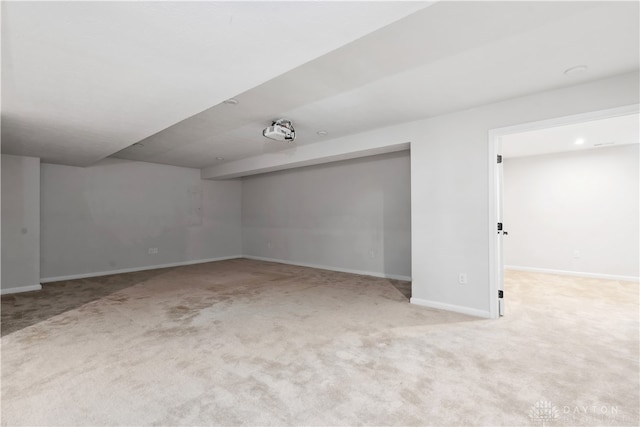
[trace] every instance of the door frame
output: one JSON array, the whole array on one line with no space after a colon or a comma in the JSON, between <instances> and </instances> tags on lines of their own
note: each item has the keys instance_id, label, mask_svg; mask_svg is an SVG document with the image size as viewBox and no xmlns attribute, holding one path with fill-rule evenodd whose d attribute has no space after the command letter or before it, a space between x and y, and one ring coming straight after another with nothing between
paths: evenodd
<instances>
[{"instance_id":1,"label":"door frame","mask_svg":"<svg viewBox=\"0 0 640 427\"><path fill-rule=\"evenodd\" d=\"M601 119L610 118L640 113L640 103L620 107L566 116L539 121L531 122L505 127L490 129L488 133L489 191L489 285L490 317L499 318L498 291L504 283L499 283L502 277L500 273L504 268L504 261L500 262L502 258L498 252L500 245L499 239L503 239L502 234L497 234L498 210L498 201L501 200L502 190L499 180L499 168L497 162L497 155L501 154L501 138L505 135L591 121ZM505 297L509 294L505 293Z\"/></svg>"}]
</instances>

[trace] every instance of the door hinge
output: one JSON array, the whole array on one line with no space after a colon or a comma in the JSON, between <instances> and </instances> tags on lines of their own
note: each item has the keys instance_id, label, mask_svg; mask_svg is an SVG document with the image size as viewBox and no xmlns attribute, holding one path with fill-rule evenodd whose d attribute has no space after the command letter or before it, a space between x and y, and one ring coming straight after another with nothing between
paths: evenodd
<instances>
[{"instance_id":1,"label":"door hinge","mask_svg":"<svg viewBox=\"0 0 640 427\"><path fill-rule=\"evenodd\" d=\"M498 164L502 163L502 155L497 155L497 162Z\"/></svg>"},{"instance_id":2,"label":"door hinge","mask_svg":"<svg viewBox=\"0 0 640 427\"><path fill-rule=\"evenodd\" d=\"M498 231L502 231L503 229L503 224L502 222L498 222L497 225L497 229Z\"/></svg>"},{"instance_id":3,"label":"door hinge","mask_svg":"<svg viewBox=\"0 0 640 427\"><path fill-rule=\"evenodd\" d=\"M503 298L504 296L504 291L502 290L498 290L498 298Z\"/></svg>"}]
</instances>

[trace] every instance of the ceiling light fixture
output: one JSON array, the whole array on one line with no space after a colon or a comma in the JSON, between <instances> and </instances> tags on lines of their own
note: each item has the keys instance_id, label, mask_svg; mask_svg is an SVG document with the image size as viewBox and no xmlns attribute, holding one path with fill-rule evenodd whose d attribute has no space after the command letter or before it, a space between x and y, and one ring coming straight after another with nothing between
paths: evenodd
<instances>
[{"instance_id":1,"label":"ceiling light fixture","mask_svg":"<svg viewBox=\"0 0 640 427\"><path fill-rule=\"evenodd\" d=\"M263 130L263 136L267 138L279 141L285 141L290 143L295 142L296 134L291 121L286 119L278 119L273 121L271 126L268 127Z\"/></svg>"},{"instance_id":2,"label":"ceiling light fixture","mask_svg":"<svg viewBox=\"0 0 640 427\"><path fill-rule=\"evenodd\" d=\"M225 160L224 159L224 157L216 157L215 159L219 161Z\"/></svg>"},{"instance_id":3,"label":"ceiling light fixture","mask_svg":"<svg viewBox=\"0 0 640 427\"><path fill-rule=\"evenodd\" d=\"M582 145L586 142L585 141L583 138L579 138L574 141L575 146L576 145Z\"/></svg>"},{"instance_id":4,"label":"ceiling light fixture","mask_svg":"<svg viewBox=\"0 0 640 427\"><path fill-rule=\"evenodd\" d=\"M223 102L224 104L231 105L235 105L239 104L239 102L238 100L234 98L231 98L224 101Z\"/></svg>"},{"instance_id":5,"label":"ceiling light fixture","mask_svg":"<svg viewBox=\"0 0 640 427\"><path fill-rule=\"evenodd\" d=\"M571 77L576 76L582 74L588 70L588 66L584 65L579 65L566 69L564 72L565 75Z\"/></svg>"},{"instance_id":6,"label":"ceiling light fixture","mask_svg":"<svg viewBox=\"0 0 640 427\"><path fill-rule=\"evenodd\" d=\"M144 147L144 144L140 142L138 142L131 145L135 148L140 148Z\"/></svg>"},{"instance_id":7,"label":"ceiling light fixture","mask_svg":"<svg viewBox=\"0 0 640 427\"><path fill-rule=\"evenodd\" d=\"M319 130L321 131L317 131L317 135L324 136L328 135L328 131L324 130Z\"/></svg>"}]
</instances>

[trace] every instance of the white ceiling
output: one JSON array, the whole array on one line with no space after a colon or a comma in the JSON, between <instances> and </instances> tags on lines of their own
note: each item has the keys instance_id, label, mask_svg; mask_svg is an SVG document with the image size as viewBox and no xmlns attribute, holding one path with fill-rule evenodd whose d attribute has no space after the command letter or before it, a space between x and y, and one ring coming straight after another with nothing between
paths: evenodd
<instances>
[{"instance_id":1,"label":"white ceiling","mask_svg":"<svg viewBox=\"0 0 640 427\"><path fill-rule=\"evenodd\" d=\"M588 150L640 143L640 115L636 114L597 120L537 130L511 134L502 137L502 153L505 158L529 156L565 152ZM578 145L574 144L579 139L583 140L584 144Z\"/></svg>"},{"instance_id":2,"label":"white ceiling","mask_svg":"<svg viewBox=\"0 0 640 427\"><path fill-rule=\"evenodd\" d=\"M143 3L129 9L88 2L76 9L42 11L39 5L14 9L14 3L3 16L3 76L12 71L7 85L3 77L3 105L2 122L3 152L38 156L49 162L85 165L111 154L115 157L200 168L221 162L232 161L290 147L261 137L261 130L276 117L293 119L300 145L320 143L334 138L547 89L575 84L639 69L639 10L637 2L439 2L427 8L427 3L285 3L277 14L272 3L207 3L204 13L197 5ZM60 17L58 25L42 18L40 23L47 31L30 32L33 14ZM573 78L563 75L564 69L581 64L589 65L589 71ZM287 25L296 28L281 31L274 19L287 15ZM55 72L37 66L39 57L49 58ZM234 106L219 103L232 95L241 102ZM230 38L228 28L236 25L242 30ZM53 46L35 48L36 44L55 39ZM76 17L94 16L91 25ZM317 130L328 130L329 136L318 137ZM126 148L138 140L143 144Z\"/></svg>"},{"instance_id":3,"label":"white ceiling","mask_svg":"<svg viewBox=\"0 0 640 427\"><path fill-rule=\"evenodd\" d=\"M2 152L41 157L43 161L76 165L89 165L175 123L262 83L426 6L427 2L256 2L2 2Z\"/></svg>"}]
</instances>

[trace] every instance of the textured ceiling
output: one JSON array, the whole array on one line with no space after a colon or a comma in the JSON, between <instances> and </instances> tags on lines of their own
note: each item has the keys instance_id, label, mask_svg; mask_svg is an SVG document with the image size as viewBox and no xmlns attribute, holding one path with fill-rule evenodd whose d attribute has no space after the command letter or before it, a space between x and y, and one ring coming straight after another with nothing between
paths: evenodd
<instances>
[{"instance_id":1,"label":"textured ceiling","mask_svg":"<svg viewBox=\"0 0 640 427\"><path fill-rule=\"evenodd\" d=\"M199 168L284 149L291 146L262 138L261 131L272 119L284 117L294 121L300 145L320 143L334 138L534 92L576 84L639 69L639 23L637 2L452 2L403 4L382 2L372 4L297 2L275 8L248 2L235 9L227 3L211 3L234 10L194 17L194 5L183 9L176 3L158 10L139 7L133 19L116 7L104 22L88 2L83 13L94 14L95 26L118 27L117 43L91 36L91 48L79 49L75 40L69 49L60 47L85 27L60 16L64 29L42 22L55 36L55 74L51 76L34 61L28 47L51 34L32 34L25 30L26 22L12 18L12 10L3 15L3 35L9 34L9 42L3 36L3 75L6 56L32 79L9 76L9 109L3 109L3 152L39 156L45 161L72 164L88 164L106 156ZM223 31L218 43L212 43L208 18L228 28L229 20L250 33L233 38ZM95 56L107 49L110 66L103 70L84 71L86 51ZM589 65L588 73L567 78L562 71L579 63ZM270 27L276 16L296 28L285 31ZM154 35L139 42L133 21ZM220 103L229 96L239 100L238 106ZM330 17L331 7L344 7L344 13ZM328 130L329 136L317 136L317 130ZM281 36L284 43L269 43ZM14 49L5 54L5 44ZM177 24L169 18L177 13ZM6 88L3 78L3 105ZM133 47L118 51L129 43ZM91 65L103 65L97 59Z\"/></svg>"},{"instance_id":2,"label":"textured ceiling","mask_svg":"<svg viewBox=\"0 0 640 427\"><path fill-rule=\"evenodd\" d=\"M415 2L2 2L2 152L41 157L43 161L75 165L89 165L148 136L307 62L428 5Z\"/></svg>"},{"instance_id":3,"label":"textured ceiling","mask_svg":"<svg viewBox=\"0 0 640 427\"><path fill-rule=\"evenodd\" d=\"M623 116L590 121L538 130L510 134L502 137L502 152L504 157L509 158L564 152L571 152L640 143L640 114L630 114ZM581 139L585 142L580 145L574 144L577 139Z\"/></svg>"},{"instance_id":4,"label":"textured ceiling","mask_svg":"<svg viewBox=\"0 0 640 427\"><path fill-rule=\"evenodd\" d=\"M543 2L524 5L518 2L452 2L433 5L237 96L240 105L218 105L142 141L143 146L132 147L116 154L117 157L201 168L210 165L289 148L288 144L266 140L260 132L274 118L283 117L293 120L297 133L297 145L316 143L343 136L547 89L575 84L638 69L638 4L565 2ZM577 64L589 64L589 71L582 76L566 77L562 71ZM322 137L315 133L325 129L330 135Z\"/></svg>"}]
</instances>

